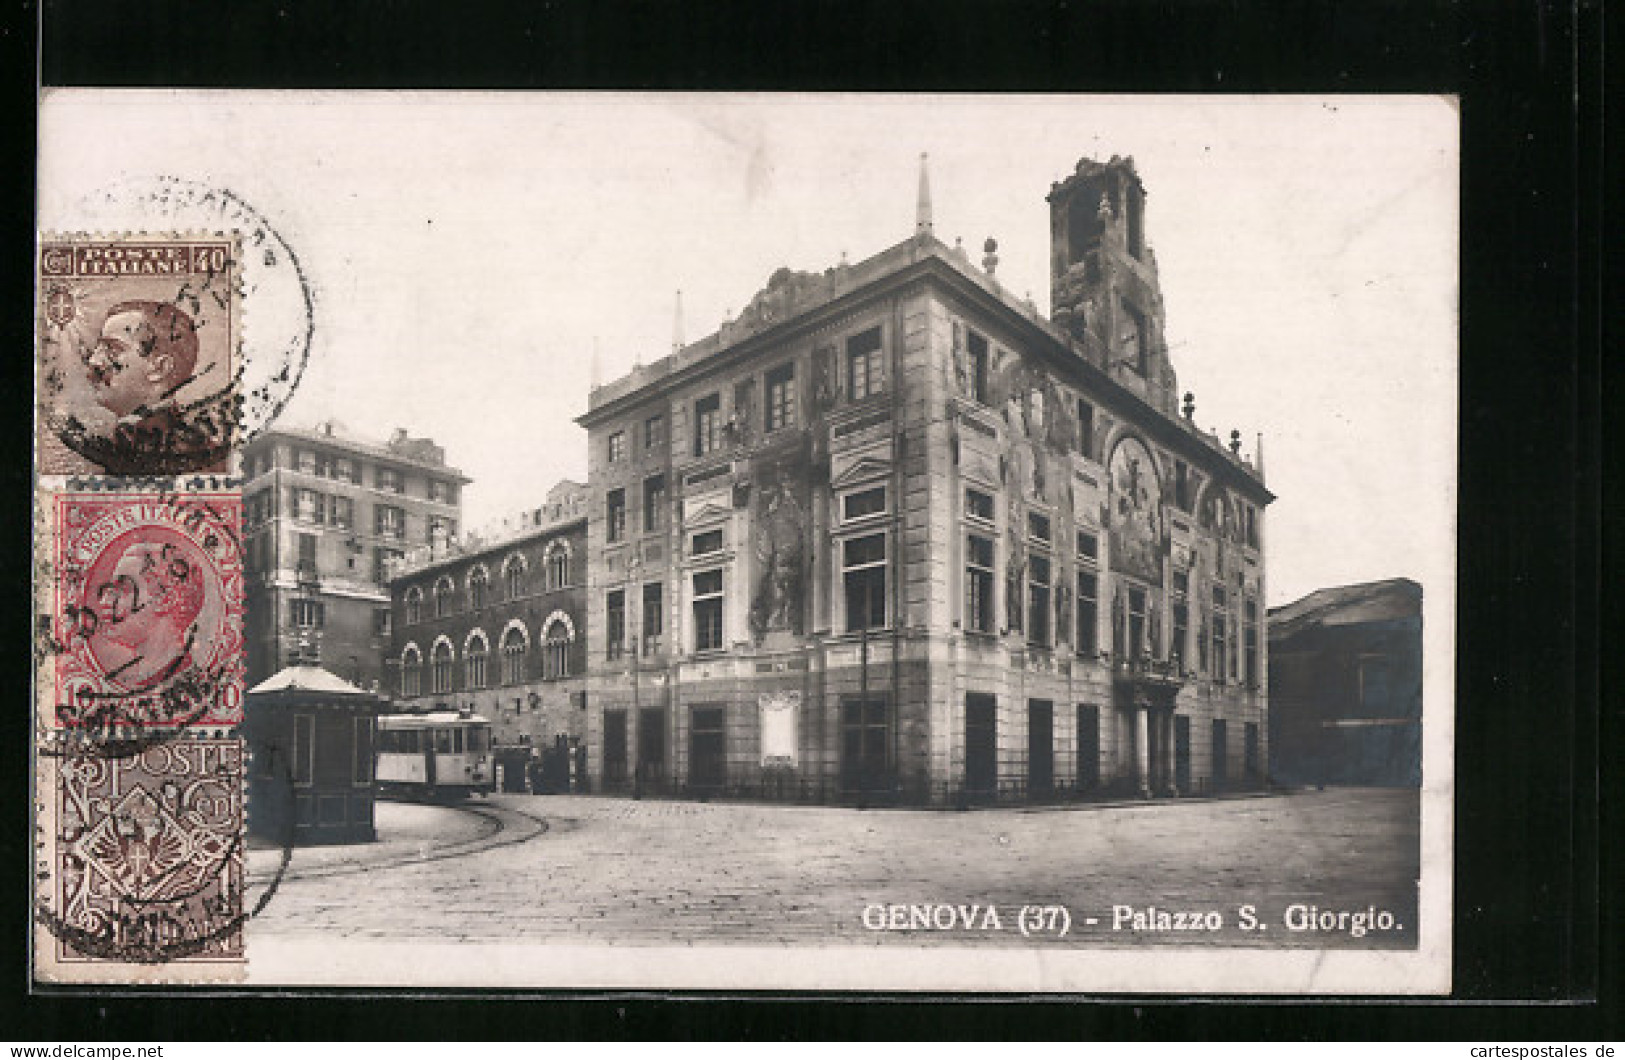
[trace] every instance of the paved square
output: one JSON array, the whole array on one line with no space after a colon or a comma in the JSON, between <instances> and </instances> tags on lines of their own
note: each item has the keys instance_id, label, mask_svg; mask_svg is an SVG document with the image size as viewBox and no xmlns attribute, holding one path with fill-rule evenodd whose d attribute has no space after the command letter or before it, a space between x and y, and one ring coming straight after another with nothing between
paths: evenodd
<instances>
[{"instance_id":1,"label":"paved square","mask_svg":"<svg viewBox=\"0 0 1625 1060\"><path fill-rule=\"evenodd\" d=\"M288 876L248 933L255 936L615 944L931 944L1011 946L1217 945L1382 948L1415 947L1419 799L1414 791L1350 789L1264 797L1087 807L920 811L503 795L453 808L379 803L380 844L296 851ZM281 857L276 850L251 851L251 903Z\"/></svg>"}]
</instances>

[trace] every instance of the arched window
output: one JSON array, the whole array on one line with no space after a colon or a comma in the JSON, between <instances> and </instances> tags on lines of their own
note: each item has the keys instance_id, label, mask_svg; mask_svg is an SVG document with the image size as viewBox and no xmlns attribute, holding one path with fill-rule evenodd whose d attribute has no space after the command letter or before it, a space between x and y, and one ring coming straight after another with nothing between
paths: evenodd
<instances>
[{"instance_id":1,"label":"arched window","mask_svg":"<svg viewBox=\"0 0 1625 1060\"><path fill-rule=\"evenodd\" d=\"M527 591L527 575L525 562L522 556L516 554L511 556L505 561L503 569L504 578L507 595L510 600L519 598L525 595Z\"/></svg>"},{"instance_id":2,"label":"arched window","mask_svg":"<svg viewBox=\"0 0 1625 1060\"><path fill-rule=\"evenodd\" d=\"M570 652L574 637L574 628L568 617L559 612L555 612L544 627L544 679L557 680L570 676Z\"/></svg>"},{"instance_id":3,"label":"arched window","mask_svg":"<svg viewBox=\"0 0 1625 1060\"><path fill-rule=\"evenodd\" d=\"M432 689L434 694L444 694L452 692L454 653L450 642L443 638L433 647L432 658Z\"/></svg>"},{"instance_id":4,"label":"arched window","mask_svg":"<svg viewBox=\"0 0 1625 1060\"><path fill-rule=\"evenodd\" d=\"M415 644L410 644L403 650L401 676L401 694L405 697L421 696L422 663L421 653Z\"/></svg>"},{"instance_id":5,"label":"arched window","mask_svg":"<svg viewBox=\"0 0 1625 1060\"><path fill-rule=\"evenodd\" d=\"M441 577L434 586L434 601L435 617L440 618L446 617L452 613L452 602L454 594L454 584L449 577Z\"/></svg>"},{"instance_id":6,"label":"arched window","mask_svg":"<svg viewBox=\"0 0 1625 1060\"><path fill-rule=\"evenodd\" d=\"M555 541L548 546L546 553L546 581L548 590L559 590L570 584L569 570L570 560L570 548L565 542Z\"/></svg>"},{"instance_id":7,"label":"arched window","mask_svg":"<svg viewBox=\"0 0 1625 1060\"><path fill-rule=\"evenodd\" d=\"M468 690L477 690L487 687L487 675L488 643L483 632L477 629L470 634L465 646L465 683Z\"/></svg>"},{"instance_id":8,"label":"arched window","mask_svg":"<svg viewBox=\"0 0 1625 1060\"><path fill-rule=\"evenodd\" d=\"M421 588L413 586L405 595L405 616L407 624L416 624L422 621L422 612L423 594Z\"/></svg>"},{"instance_id":9,"label":"arched window","mask_svg":"<svg viewBox=\"0 0 1625 1060\"><path fill-rule=\"evenodd\" d=\"M485 567L481 566L476 568L469 574L468 583L471 610L480 610L487 606L489 595L489 576Z\"/></svg>"},{"instance_id":10,"label":"arched window","mask_svg":"<svg viewBox=\"0 0 1625 1060\"><path fill-rule=\"evenodd\" d=\"M528 639L522 626L516 624L509 627L503 635L501 646L502 660L502 676L504 684L519 684L524 682L528 644Z\"/></svg>"}]
</instances>

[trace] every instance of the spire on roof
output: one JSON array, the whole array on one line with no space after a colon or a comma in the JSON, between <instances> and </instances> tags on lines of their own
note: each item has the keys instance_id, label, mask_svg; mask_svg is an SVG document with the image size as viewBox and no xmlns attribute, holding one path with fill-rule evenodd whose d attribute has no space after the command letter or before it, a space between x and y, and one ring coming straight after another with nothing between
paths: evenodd
<instances>
[{"instance_id":1,"label":"spire on roof","mask_svg":"<svg viewBox=\"0 0 1625 1060\"><path fill-rule=\"evenodd\" d=\"M679 288L676 293L674 313L673 336L672 348L674 353L679 352L683 345L682 296Z\"/></svg>"},{"instance_id":2,"label":"spire on roof","mask_svg":"<svg viewBox=\"0 0 1625 1060\"><path fill-rule=\"evenodd\" d=\"M932 210L926 152L920 154L920 163L916 218L916 236L930 235L933 231Z\"/></svg>"}]
</instances>

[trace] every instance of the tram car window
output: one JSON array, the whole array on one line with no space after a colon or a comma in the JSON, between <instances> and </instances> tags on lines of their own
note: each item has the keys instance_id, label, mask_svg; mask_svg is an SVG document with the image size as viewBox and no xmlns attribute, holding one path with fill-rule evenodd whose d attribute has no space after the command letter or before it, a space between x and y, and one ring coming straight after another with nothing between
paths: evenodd
<instances>
[{"instance_id":1,"label":"tram car window","mask_svg":"<svg viewBox=\"0 0 1625 1060\"><path fill-rule=\"evenodd\" d=\"M381 797L408 799L453 800L475 795L484 796L494 790L495 770L491 752L491 733L489 720L471 713L441 711L422 714L380 716L376 776Z\"/></svg>"}]
</instances>

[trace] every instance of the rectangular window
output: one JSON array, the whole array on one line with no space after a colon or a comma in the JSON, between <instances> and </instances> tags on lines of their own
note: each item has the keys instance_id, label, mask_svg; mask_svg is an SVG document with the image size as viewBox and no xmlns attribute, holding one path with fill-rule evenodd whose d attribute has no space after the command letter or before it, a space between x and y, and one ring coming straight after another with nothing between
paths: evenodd
<instances>
[{"instance_id":1,"label":"rectangular window","mask_svg":"<svg viewBox=\"0 0 1625 1060\"><path fill-rule=\"evenodd\" d=\"M1091 572L1079 572L1076 579L1077 583L1076 601L1077 611L1077 624L1075 638L1077 654L1086 656L1096 654L1098 650L1097 628L1098 620L1098 576Z\"/></svg>"},{"instance_id":2,"label":"rectangular window","mask_svg":"<svg viewBox=\"0 0 1625 1060\"><path fill-rule=\"evenodd\" d=\"M1186 651L1185 646L1188 638L1189 616L1188 604L1181 598L1172 605L1173 619L1173 633L1170 645L1170 659L1180 663L1184 659Z\"/></svg>"},{"instance_id":3,"label":"rectangular window","mask_svg":"<svg viewBox=\"0 0 1625 1060\"><path fill-rule=\"evenodd\" d=\"M843 542L843 573L845 592L847 627L849 631L882 628L886 625L886 583L887 579L886 538L883 533L849 540Z\"/></svg>"},{"instance_id":4,"label":"rectangular window","mask_svg":"<svg viewBox=\"0 0 1625 1060\"><path fill-rule=\"evenodd\" d=\"M1047 558L1034 555L1029 560L1029 600L1028 641L1032 646L1048 647L1050 642L1051 574L1050 562Z\"/></svg>"},{"instance_id":5,"label":"rectangular window","mask_svg":"<svg viewBox=\"0 0 1625 1060\"><path fill-rule=\"evenodd\" d=\"M966 579L966 628L974 632L994 633L994 545L992 539L972 534L967 536Z\"/></svg>"},{"instance_id":6,"label":"rectangular window","mask_svg":"<svg viewBox=\"0 0 1625 1060\"><path fill-rule=\"evenodd\" d=\"M406 533L406 514L403 509L389 505L377 505L374 510L374 531L376 536L389 537L399 540L404 540Z\"/></svg>"},{"instance_id":7,"label":"rectangular window","mask_svg":"<svg viewBox=\"0 0 1625 1060\"><path fill-rule=\"evenodd\" d=\"M606 658L617 659L623 655L625 644L626 607L624 590L614 590L607 593L606 608Z\"/></svg>"},{"instance_id":8,"label":"rectangular window","mask_svg":"<svg viewBox=\"0 0 1625 1060\"><path fill-rule=\"evenodd\" d=\"M1189 590L1189 571L1177 570L1173 572L1172 582L1174 591L1180 594L1186 594Z\"/></svg>"},{"instance_id":9,"label":"rectangular window","mask_svg":"<svg viewBox=\"0 0 1625 1060\"><path fill-rule=\"evenodd\" d=\"M845 495L842 500L843 509L842 516L844 521L851 521L878 514L883 514L887 509L886 487L882 486Z\"/></svg>"},{"instance_id":10,"label":"rectangular window","mask_svg":"<svg viewBox=\"0 0 1625 1060\"><path fill-rule=\"evenodd\" d=\"M1175 503L1178 508L1188 513L1191 509L1190 484L1189 466L1182 460L1175 460Z\"/></svg>"},{"instance_id":11,"label":"rectangular window","mask_svg":"<svg viewBox=\"0 0 1625 1060\"><path fill-rule=\"evenodd\" d=\"M987 339L973 331L967 334L969 369L969 381L972 399L983 404L989 404L989 356Z\"/></svg>"},{"instance_id":12,"label":"rectangular window","mask_svg":"<svg viewBox=\"0 0 1625 1060\"><path fill-rule=\"evenodd\" d=\"M608 459L610 463L618 463L624 460L626 455L626 440L624 431L616 431L609 436L608 443Z\"/></svg>"},{"instance_id":13,"label":"rectangular window","mask_svg":"<svg viewBox=\"0 0 1625 1060\"><path fill-rule=\"evenodd\" d=\"M1228 625L1226 603L1226 593L1224 587L1216 585L1213 588L1213 608L1210 629L1210 674L1221 683L1226 679L1227 667Z\"/></svg>"},{"instance_id":14,"label":"rectangular window","mask_svg":"<svg viewBox=\"0 0 1625 1060\"><path fill-rule=\"evenodd\" d=\"M354 501L351 497L335 496L330 499L329 521L333 526L344 529L352 529L354 518Z\"/></svg>"},{"instance_id":15,"label":"rectangular window","mask_svg":"<svg viewBox=\"0 0 1625 1060\"><path fill-rule=\"evenodd\" d=\"M993 795L997 788L997 724L996 697L990 694L971 692L965 698L965 787L968 794L981 795Z\"/></svg>"},{"instance_id":16,"label":"rectangular window","mask_svg":"<svg viewBox=\"0 0 1625 1060\"><path fill-rule=\"evenodd\" d=\"M653 415L646 419L644 425L644 447L646 451L652 451L657 449L665 443L665 423L663 415Z\"/></svg>"},{"instance_id":17,"label":"rectangular window","mask_svg":"<svg viewBox=\"0 0 1625 1060\"><path fill-rule=\"evenodd\" d=\"M991 523L995 520L995 512L993 499L991 495L975 489L967 488L965 494L965 510L967 517Z\"/></svg>"},{"instance_id":18,"label":"rectangular window","mask_svg":"<svg viewBox=\"0 0 1625 1060\"><path fill-rule=\"evenodd\" d=\"M882 353L881 328L874 327L849 339L847 343L848 390L851 400L858 401L884 390L884 366Z\"/></svg>"},{"instance_id":19,"label":"rectangular window","mask_svg":"<svg viewBox=\"0 0 1625 1060\"><path fill-rule=\"evenodd\" d=\"M712 394L698 400L695 405L694 440L694 453L696 457L703 456L717 449L719 445L720 417L720 398L718 394Z\"/></svg>"},{"instance_id":20,"label":"rectangular window","mask_svg":"<svg viewBox=\"0 0 1625 1060\"><path fill-rule=\"evenodd\" d=\"M1150 347L1145 316L1135 307L1125 302L1121 304L1124 314L1124 333L1121 337L1124 356L1139 375L1146 376L1149 372L1149 357Z\"/></svg>"},{"instance_id":21,"label":"rectangular window","mask_svg":"<svg viewBox=\"0 0 1625 1060\"><path fill-rule=\"evenodd\" d=\"M299 598L293 600L293 613L295 627L302 629L321 629L324 625L324 606L323 601Z\"/></svg>"},{"instance_id":22,"label":"rectangular window","mask_svg":"<svg viewBox=\"0 0 1625 1060\"><path fill-rule=\"evenodd\" d=\"M369 784L372 780L373 766L374 720L369 717L357 717L353 719L352 784Z\"/></svg>"},{"instance_id":23,"label":"rectangular window","mask_svg":"<svg viewBox=\"0 0 1625 1060\"><path fill-rule=\"evenodd\" d=\"M723 578L721 570L713 570L694 574L692 579L695 640L695 652L717 650L723 648Z\"/></svg>"},{"instance_id":24,"label":"rectangular window","mask_svg":"<svg viewBox=\"0 0 1625 1060\"><path fill-rule=\"evenodd\" d=\"M1051 523L1049 517L1033 511L1028 518L1028 524L1029 536L1035 540L1046 543L1051 542Z\"/></svg>"},{"instance_id":25,"label":"rectangular window","mask_svg":"<svg viewBox=\"0 0 1625 1060\"><path fill-rule=\"evenodd\" d=\"M399 494L404 493L404 479L400 472L393 469L380 467L376 472L376 484L378 489Z\"/></svg>"},{"instance_id":26,"label":"rectangular window","mask_svg":"<svg viewBox=\"0 0 1625 1060\"><path fill-rule=\"evenodd\" d=\"M390 636L392 627L392 612L388 607L374 608L373 619L373 632L375 637L386 638Z\"/></svg>"},{"instance_id":27,"label":"rectangular window","mask_svg":"<svg viewBox=\"0 0 1625 1060\"><path fill-rule=\"evenodd\" d=\"M637 772L644 781L661 781L665 775L666 745L666 711L663 707L644 708L639 711L637 729Z\"/></svg>"},{"instance_id":28,"label":"rectangular window","mask_svg":"<svg viewBox=\"0 0 1625 1060\"><path fill-rule=\"evenodd\" d=\"M772 432L794 424L796 413L795 376L794 363L783 365L768 372L766 378L765 431Z\"/></svg>"},{"instance_id":29,"label":"rectangular window","mask_svg":"<svg viewBox=\"0 0 1625 1060\"><path fill-rule=\"evenodd\" d=\"M299 450L296 455L296 467L301 473L315 474L317 469L317 460L316 455L313 451L305 450Z\"/></svg>"},{"instance_id":30,"label":"rectangular window","mask_svg":"<svg viewBox=\"0 0 1625 1060\"><path fill-rule=\"evenodd\" d=\"M294 738L292 770L294 784L299 785L311 785L313 778L314 731L314 715L299 714L294 716Z\"/></svg>"},{"instance_id":31,"label":"rectangular window","mask_svg":"<svg viewBox=\"0 0 1625 1060\"><path fill-rule=\"evenodd\" d=\"M645 532L655 532L665 529L666 487L664 475L656 475L645 480L643 486L643 528Z\"/></svg>"},{"instance_id":32,"label":"rectangular window","mask_svg":"<svg viewBox=\"0 0 1625 1060\"><path fill-rule=\"evenodd\" d=\"M381 585L386 583L394 564L403 558L403 553L399 550L382 547L375 547L373 551L373 581Z\"/></svg>"},{"instance_id":33,"label":"rectangular window","mask_svg":"<svg viewBox=\"0 0 1625 1060\"><path fill-rule=\"evenodd\" d=\"M1249 600L1244 603L1244 671L1241 679L1251 687L1258 687L1261 683L1258 668L1258 640L1257 607L1255 601Z\"/></svg>"},{"instance_id":34,"label":"rectangular window","mask_svg":"<svg viewBox=\"0 0 1625 1060\"><path fill-rule=\"evenodd\" d=\"M645 655L656 655L661 651L664 626L663 582L645 583L642 590L642 617L643 651Z\"/></svg>"},{"instance_id":35,"label":"rectangular window","mask_svg":"<svg viewBox=\"0 0 1625 1060\"><path fill-rule=\"evenodd\" d=\"M1078 451L1084 456L1094 460L1094 406L1086 400L1078 399L1077 406L1078 436L1077 441Z\"/></svg>"},{"instance_id":36,"label":"rectangular window","mask_svg":"<svg viewBox=\"0 0 1625 1060\"><path fill-rule=\"evenodd\" d=\"M608 542L615 543L624 539L626 528L626 506L624 489L616 489L608 492L606 499L606 535Z\"/></svg>"},{"instance_id":37,"label":"rectangular window","mask_svg":"<svg viewBox=\"0 0 1625 1060\"><path fill-rule=\"evenodd\" d=\"M720 529L694 534L691 539L691 555L696 556L707 555L722 551L723 546L723 533Z\"/></svg>"},{"instance_id":38,"label":"rectangular window","mask_svg":"<svg viewBox=\"0 0 1625 1060\"><path fill-rule=\"evenodd\" d=\"M317 540L316 535L301 533L296 535L297 539L298 571L302 574L315 575L317 571Z\"/></svg>"},{"instance_id":39,"label":"rectangular window","mask_svg":"<svg viewBox=\"0 0 1625 1060\"><path fill-rule=\"evenodd\" d=\"M690 715L689 774L688 781L691 788L703 791L719 790L727 784L726 736L726 710L721 707L703 707L695 704Z\"/></svg>"},{"instance_id":40,"label":"rectangular window","mask_svg":"<svg viewBox=\"0 0 1625 1060\"><path fill-rule=\"evenodd\" d=\"M1259 547L1259 541L1257 523L1257 510L1250 505L1244 508L1245 522L1245 540L1248 545L1255 548Z\"/></svg>"},{"instance_id":41,"label":"rectangular window","mask_svg":"<svg viewBox=\"0 0 1625 1060\"><path fill-rule=\"evenodd\" d=\"M1131 658L1137 659L1147 653L1146 633L1147 611L1147 595L1144 589L1130 587L1128 591L1128 648Z\"/></svg>"},{"instance_id":42,"label":"rectangular window","mask_svg":"<svg viewBox=\"0 0 1625 1060\"><path fill-rule=\"evenodd\" d=\"M1077 532L1076 543L1079 556L1093 560L1098 559L1098 537L1094 532L1081 530Z\"/></svg>"}]
</instances>

